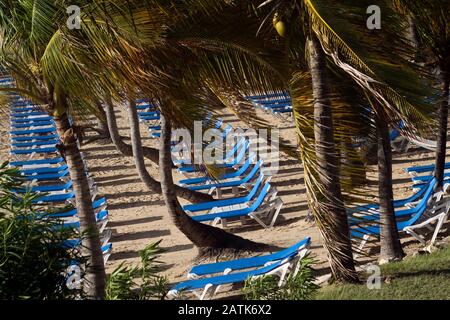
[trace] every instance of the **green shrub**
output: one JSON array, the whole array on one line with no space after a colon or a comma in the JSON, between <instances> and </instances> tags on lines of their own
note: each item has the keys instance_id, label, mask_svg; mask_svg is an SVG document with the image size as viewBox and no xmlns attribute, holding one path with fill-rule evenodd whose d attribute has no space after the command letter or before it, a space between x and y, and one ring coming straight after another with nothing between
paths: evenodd
<instances>
[{"instance_id":1,"label":"green shrub","mask_svg":"<svg viewBox=\"0 0 450 320\"><path fill-rule=\"evenodd\" d=\"M278 286L279 278L272 275L252 279L248 279L245 283L243 290L244 298L247 300L308 300L313 298L319 288L319 286L314 283L315 279L313 272L312 265L316 262L308 255L299 261L300 267L297 275L289 274L285 280L284 284L280 287Z\"/></svg>"},{"instance_id":2,"label":"green shrub","mask_svg":"<svg viewBox=\"0 0 450 320\"><path fill-rule=\"evenodd\" d=\"M106 300L140 300L163 299L167 292L167 279L157 274L161 271L162 262L158 261L159 255L164 251L159 247L160 241L148 244L140 253L141 266L128 267L121 263L108 277L106 289Z\"/></svg>"},{"instance_id":3,"label":"green shrub","mask_svg":"<svg viewBox=\"0 0 450 320\"><path fill-rule=\"evenodd\" d=\"M74 231L58 228L59 221L46 219L34 211L34 207L31 202L36 195L29 193L23 195L16 195L12 190L22 187L23 183L16 169L9 169L5 162L0 168L0 233L1 237L0 248L0 299L61 299L72 298L81 296L79 290L72 290L67 287L67 270L72 261L77 260L81 262L79 252L73 249L69 250L62 246L63 241L74 236Z\"/></svg>"}]
</instances>

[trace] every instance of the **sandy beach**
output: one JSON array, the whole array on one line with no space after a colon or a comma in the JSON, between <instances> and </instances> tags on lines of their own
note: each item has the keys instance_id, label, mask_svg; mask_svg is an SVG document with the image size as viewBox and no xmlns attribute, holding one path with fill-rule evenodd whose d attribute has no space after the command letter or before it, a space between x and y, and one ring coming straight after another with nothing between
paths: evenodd
<instances>
[{"instance_id":1,"label":"sandy beach","mask_svg":"<svg viewBox=\"0 0 450 320\"><path fill-rule=\"evenodd\" d=\"M138 252L151 242L162 240L161 247L167 250L160 259L164 264L164 273L171 283L186 279L186 274L196 256L196 250L186 237L172 225L163 201L162 197L149 191L140 180L131 157L123 157L112 144L99 140L82 147L82 151L86 154L89 170L99 187L99 194L107 198L109 214L108 226L112 231L113 252L107 264L107 271L110 272L121 263L134 264L139 262ZM314 222L307 218L308 212L302 167L296 159L280 154L280 168L272 178L272 185L276 187L284 205L277 222L272 229L264 229L256 224L232 229L232 231L241 236L256 241L282 247L286 247L308 236L312 239L312 251L319 262L317 268L323 273L327 272L326 253ZM434 154L423 149L412 148L407 154L394 153L394 165L393 169L395 198L403 198L412 194L410 176L402 170L409 166L433 163ZM296 140L292 120L280 120L271 115L265 115L258 111L271 125L279 127L282 137L294 143ZM2 114L0 130L0 160L8 160L9 140L9 121L6 114ZM127 137L129 133L125 111L117 109L117 120L121 135ZM158 147L158 140L149 138L144 123L141 129L144 145ZM244 125L231 115L224 113L223 120L235 127ZM377 189L376 172L369 173L369 186L375 195ZM407 244L405 251L411 253L419 244L403 236L402 241ZM158 177L158 168L148 161L147 168L151 176ZM174 172L175 182L184 177ZM368 198L367 202L376 201L376 198Z\"/></svg>"}]
</instances>

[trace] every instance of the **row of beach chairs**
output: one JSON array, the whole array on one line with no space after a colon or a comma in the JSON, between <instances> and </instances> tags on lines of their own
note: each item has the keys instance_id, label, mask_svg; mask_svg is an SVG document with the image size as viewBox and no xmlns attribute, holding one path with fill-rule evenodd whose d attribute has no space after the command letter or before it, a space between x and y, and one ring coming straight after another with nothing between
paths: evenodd
<instances>
[{"instance_id":1,"label":"row of beach chairs","mask_svg":"<svg viewBox=\"0 0 450 320\"><path fill-rule=\"evenodd\" d=\"M277 276L279 279L278 286L282 286L285 282L288 275L296 276L301 266L300 260L305 257L308 252L311 241L310 238L306 238L292 246L280 251L270 254L221 262L198 265L193 267L188 273L188 280L180 282L171 289L168 293L168 298L177 298L181 297L188 292L193 294L200 300L214 298L221 288L226 285L242 284L248 279L253 279L266 276Z\"/></svg>"},{"instance_id":2,"label":"row of beach chairs","mask_svg":"<svg viewBox=\"0 0 450 320\"><path fill-rule=\"evenodd\" d=\"M263 165L263 161L250 151L251 140L246 137L233 136L233 126L223 123L222 119L213 120L212 113L203 122L204 126L210 126L222 132L223 141L232 141L232 145L223 154L223 159L215 165L224 172L218 177L213 177L207 174L201 166L190 164L179 151L184 148L183 142L173 141L172 157L178 172L188 177L179 181L179 185L189 189L210 194L215 194L218 200L197 204L184 205L183 209L192 216L193 220L217 225L221 223L224 228L229 228L229 223L238 221L245 223L247 218L252 219L265 228L273 227L283 205L281 198L277 197L277 190L270 183L271 177L266 174ZM139 119L148 125L150 136L154 138L160 138L160 115L154 105L143 99L136 101ZM223 198L225 193L233 195L225 199Z\"/></svg>"},{"instance_id":3,"label":"row of beach chairs","mask_svg":"<svg viewBox=\"0 0 450 320\"><path fill-rule=\"evenodd\" d=\"M276 190L270 183L271 177L265 169L263 159L258 159L258 155L252 151L251 145L255 142L248 137L235 134L231 126L219 120L214 123L215 128L221 130L225 148L222 153L223 158L217 161L214 165L220 171L219 175L214 177L199 166L186 163L182 159L174 162L178 171L188 177L179 181L179 185L195 191L216 195L217 200L203 203L186 205L182 208L195 220L216 225L221 223L224 228L228 228L230 222L240 222L244 224L249 218L255 221L265 228L273 227L281 210L283 203Z\"/></svg>"},{"instance_id":4,"label":"row of beach chairs","mask_svg":"<svg viewBox=\"0 0 450 320\"><path fill-rule=\"evenodd\" d=\"M246 96L245 98L249 101L256 107L261 109L267 113L271 113L282 118L285 115L292 116L293 111L292 108L292 100L289 93L283 91L281 92L276 92L268 93Z\"/></svg>"},{"instance_id":5,"label":"row of beach chairs","mask_svg":"<svg viewBox=\"0 0 450 320\"><path fill-rule=\"evenodd\" d=\"M172 150L173 160L178 172L187 177L179 181L179 185L193 190L210 194L215 194L218 199L208 202L186 205L182 208L195 220L216 225L220 223L226 229L230 221L242 221L246 218L253 219L265 228L273 227L284 203L277 196L277 190L270 185L271 177L265 173L262 160L257 160L257 155L250 152L251 140L247 137L233 136L233 127L219 119L212 123L213 118L211 114L204 122L205 127L209 125L221 131L224 141L234 141L223 154L223 159L214 165L222 171L219 177L213 177L205 172L204 167L190 164L179 151L183 148L182 142L174 141ZM222 262L199 265L192 268L188 273L189 280L179 283L170 290L167 297L176 298L182 296L184 292L191 292L199 299L213 298L224 285L241 283L250 278L255 278L267 275L275 275L279 277L279 286L283 284L289 271L296 275L300 267L299 260L306 255L311 240L307 238L286 249L272 254ZM156 108L145 100L136 100L139 119L148 125L150 137L155 138L160 138L160 116ZM232 196L225 198L225 194Z\"/></svg>"},{"instance_id":6,"label":"row of beach chairs","mask_svg":"<svg viewBox=\"0 0 450 320\"><path fill-rule=\"evenodd\" d=\"M188 179L180 180L179 184L192 190L215 193L219 199L211 202L188 205L183 207L196 221L217 223L221 222L227 228L227 220L238 217L249 216L266 228L273 226L282 204L281 200L276 197L276 189L270 187L270 176L265 178L262 160L256 161L256 156L248 153L250 141L244 137L239 138L228 152L218 166L226 171L218 177L212 177L204 173L204 168L186 163L181 159L174 161L180 173L186 175ZM172 298L178 297L185 291L193 292L199 299L211 298L215 296L223 285L241 283L247 279L270 275L278 275L280 279L279 285L282 285L288 271L297 272L298 260L306 253L310 240L308 238L287 249L268 255L195 266L188 273L189 280L177 284L168 294ZM450 184L446 184L443 191L435 191L436 181L431 174L435 167L431 165L406 169L412 176L413 187L416 192L411 196L394 202L398 231L407 233L425 245L425 237L418 231L423 229L434 232L429 245L434 243L444 223L448 218L450 205L444 194ZM371 204L348 209L352 238L360 241L360 251L371 237L380 238L379 204ZM292 112L292 102L286 91L246 97L256 106L278 115ZM153 130L158 129L159 114L151 105L142 102L140 115L141 121L155 121L149 130L154 137L159 137ZM246 194L223 199L223 189L231 189L231 194L237 194L242 186L247 190ZM215 124L215 129L222 129L224 140L232 129L231 126L224 126L220 121ZM267 213L266 209L275 210L269 225L263 221ZM394 128L389 135L392 142L401 136ZM450 172L445 172L445 178L450 180ZM450 163L445 167L450 169Z\"/></svg>"},{"instance_id":7,"label":"row of beach chairs","mask_svg":"<svg viewBox=\"0 0 450 320\"><path fill-rule=\"evenodd\" d=\"M149 136L152 138L159 138L161 133L160 116L160 112L156 109L152 103L145 99L136 100L136 105L138 116L140 121L146 123L148 126Z\"/></svg>"},{"instance_id":8,"label":"row of beach chairs","mask_svg":"<svg viewBox=\"0 0 450 320\"><path fill-rule=\"evenodd\" d=\"M450 184L450 180L446 179L442 190L437 190L436 185L436 180L432 174L434 169L434 165L421 166L406 168L405 171L411 174L412 182L412 187L415 193L405 199L394 200L394 205L397 222L397 227L399 231L409 234L423 245L427 244L424 232L432 232L432 237L428 244L430 246L434 244L445 222L449 219L450 204L449 200L445 195ZM380 234L379 213L379 204L370 204L349 209L349 220L352 227L351 234L354 238L361 239L358 249L362 250L364 246L371 237L375 237L379 238Z\"/></svg>"},{"instance_id":9,"label":"row of beach chairs","mask_svg":"<svg viewBox=\"0 0 450 320\"><path fill-rule=\"evenodd\" d=\"M24 99L19 96L11 94L10 115L10 156L12 160L8 165L18 168L25 182L25 186L12 191L19 195L31 192L38 194L32 201L39 207L54 208L66 208L59 212L40 212L41 217L47 219L56 219L62 224L57 224L62 228L68 228L79 229L80 223L75 205L75 195L73 191L73 184L70 178L68 166L63 157L59 154L57 146L60 140L53 119L44 112L39 106L33 105L31 101ZM108 218L107 202L105 198L97 198L98 191L94 181L86 169L88 177L98 227L101 235L102 248L105 264L111 253L112 245L109 241L111 236L111 230L106 229ZM81 243L80 238L66 240L62 245L72 248L80 247ZM0 85L6 87L12 84L12 79L0 79Z\"/></svg>"}]
</instances>

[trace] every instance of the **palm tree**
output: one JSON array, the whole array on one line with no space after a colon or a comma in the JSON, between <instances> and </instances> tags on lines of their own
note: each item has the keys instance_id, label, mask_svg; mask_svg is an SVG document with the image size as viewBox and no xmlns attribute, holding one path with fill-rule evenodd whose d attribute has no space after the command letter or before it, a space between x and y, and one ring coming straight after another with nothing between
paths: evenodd
<instances>
[{"instance_id":1,"label":"palm tree","mask_svg":"<svg viewBox=\"0 0 450 320\"><path fill-rule=\"evenodd\" d=\"M133 155L133 151L132 146L124 142L122 137L120 135L117 124L116 117L114 109L114 103L110 94L106 95L104 100L105 108L105 115L106 117L108 130L110 134L112 141L116 148L122 155L132 157ZM151 161L156 164L160 163L159 162L159 150L150 147L142 146L142 150L143 156Z\"/></svg>"},{"instance_id":2,"label":"palm tree","mask_svg":"<svg viewBox=\"0 0 450 320\"><path fill-rule=\"evenodd\" d=\"M83 288L87 297L94 299L103 299L106 278L95 214L92 206L91 195L87 176L74 129L69 120L69 112L74 105L63 86L59 83L50 81L42 72L42 58L58 31L57 26L65 24L65 20L61 20L62 15L59 8L51 1L47 1L35 6L33 1L24 1L4 1L0 6L0 32L2 33L0 55L0 65L11 73L18 84L17 88L8 88L8 91L13 91L31 98L35 103L40 104L45 111L54 118L58 133L61 139L60 150L64 155L69 169L70 177L73 182L77 211L80 222L80 232L82 236L82 250L87 259Z\"/></svg>"},{"instance_id":3,"label":"palm tree","mask_svg":"<svg viewBox=\"0 0 450 320\"><path fill-rule=\"evenodd\" d=\"M139 126L138 116L135 101L131 99L128 106L128 114L130 127L132 151L138 173L141 179L147 187L147 188L156 193L162 194L162 188L161 183L152 178L146 169L144 161L142 144ZM213 199L211 195L190 190L186 188L174 185L170 188L174 189L176 195L189 201L194 203L212 201ZM172 170L172 159L164 167L170 167Z\"/></svg>"},{"instance_id":4,"label":"palm tree","mask_svg":"<svg viewBox=\"0 0 450 320\"><path fill-rule=\"evenodd\" d=\"M384 263L396 260L400 260L405 256L400 242L397 226L393 201L394 197L393 193L392 172L392 151L389 131L389 127L383 117L375 115L375 121L377 130L378 150L378 187L380 206L380 253L379 262Z\"/></svg>"},{"instance_id":5,"label":"palm tree","mask_svg":"<svg viewBox=\"0 0 450 320\"><path fill-rule=\"evenodd\" d=\"M347 215L343 200L339 178L337 153L335 148L333 118L330 97L330 90L328 80L326 74L326 59L320 43L315 34L311 32L308 46L310 69L314 99L314 125L315 151L320 173L320 183L327 192L322 199L323 210L330 215L329 219L335 222L332 233L322 233L325 244L327 248L334 248L328 251L330 264L333 273L337 281L357 282L358 278L355 269L352 253ZM345 270L345 275L341 272Z\"/></svg>"},{"instance_id":6,"label":"palm tree","mask_svg":"<svg viewBox=\"0 0 450 320\"><path fill-rule=\"evenodd\" d=\"M225 28L238 11L228 12L228 18L219 22L194 3L187 6L184 2L163 5L158 1L136 2L130 1L115 1L114 4L107 4L95 7L99 10L84 10L81 19L84 28L74 33L62 29L62 33L47 51L44 63L48 76L55 81L61 81L71 93L80 93L79 82L90 83L87 88L82 88L84 96L96 96L100 92L110 92L114 101L120 100L122 95L131 101L138 95L147 97L158 102L159 109L174 126L193 129L193 120L201 120L208 110L203 107L208 95L208 84L215 84L219 87L239 87L249 91L255 88L262 90L282 87L274 83L281 83L271 72L270 62L260 58L260 48L247 49L229 39L219 40L213 36L219 28ZM196 223L178 213L190 228L183 227L179 222L176 226L204 252L226 249L258 249L265 247L232 235L220 229ZM133 152L141 177L147 181L149 188L165 191L167 179L160 184L147 175L143 162L136 110L132 102L129 108ZM169 183L169 188L179 196L192 198L192 194ZM171 160L167 155L162 160L160 155L159 160L160 166L164 160L164 173L168 174L168 167L172 168ZM209 24L201 23L199 19L203 20ZM207 195L201 195L204 200ZM178 205L176 210L182 210Z\"/></svg>"},{"instance_id":7,"label":"palm tree","mask_svg":"<svg viewBox=\"0 0 450 320\"><path fill-rule=\"evenodd\" d=\"M189 217L181 207L177 199L173 181L171 166L171 130L172 126L170 120L162 115L161 120L160 160L160 172L162 193L171 218L175 226L188 237L191 242L200 250L200 255L208 255L216 253L218 249L266 250L267 246L247 240L235 235L228 233L223 230L198 222Z\"/></svg>"},{"instance_id":8,"label":"palm tree","mask_svg":"<svg viewBox=\"0 0 450 320\"><path fill-rule=\"evenodd\" d=\"M450 18L448 15L450 8L450 2L443 0L423 1L399 0L394 1L406 15L414 17L415 30L418 41L423 49L422 57L425 59L430 59L427 64L434 66L439 70L439 78L441 94L438 112L439 124L439 130L437 139L436 162L436 167L434 174L439 187L443 187L447 143L449 96L450 74Z\"/></svg>"},{"instance_id":9,"label":"palm tree","mask_svg":"<svg viewBox=\"0 0 450 320\"><path fill-rule=\"evenodd\" d=\"M384 115L383 121L399 127L400 119L405 119L410 126L405 134L413 133L426 123L424 114L418 111L404 96L410 98L414 81L410 83L395 81L392 76L402 79L414 79L400 67L402 59L398 59L398 41L391 41L394 28L400 25L393 17L387 1L379 1L383 8L383 18L388 19L391 24L383 28L384 35L369 33L364 19L358 19L358 13L364 18L366 9L371 4L367 1L354 1L348 0L336 2L317 0L280 0L278 1L264 1L261 5L264 9L269 3L272 7L264 12L265 21L274 15L274 25L280 35L281 42L289 46L291 56L297 68L291 83L295 119L298 131L302 157L306 175L305 180L312 210L328 251L334 277L339 280L353 282L356 278L351 255L350 241L347 223L340 220L346 219L342 190L337 185L344 184L335 159L339 145L335 143L337 131L333 133L333 117L337 122L340 112L335 109L339 104L336 100L348 89L333 83L334 92L330 88L330 81L326 79L342 71L353 80L353 87L359 87L359 95L367 96L377 101L375 113ZM369 118L363 116L364 108L360 108L352 121L338 121L339 133L343 141L351 139L352 127L367 123ZM380 196L385 197L380 203L382 207L383 221L395 221L394 212L387 207L392 200L385 188L392 190L392 183L383 184L380 178ZM382 234L394 235L382 241L383 245L391 240L398 239L397 232L390 223L381 228L392 228ZM382 168L384 173L389 175L389 167ZM309 59L306 63L300 59L306 55ZM389 157L389 153L380 153L380 157ZM330 69L334 72L326 73L326 69ZM382 160L379 164L390 163ZM344 95L344 101L350 97Z\"/></svg>"}]
</instances>

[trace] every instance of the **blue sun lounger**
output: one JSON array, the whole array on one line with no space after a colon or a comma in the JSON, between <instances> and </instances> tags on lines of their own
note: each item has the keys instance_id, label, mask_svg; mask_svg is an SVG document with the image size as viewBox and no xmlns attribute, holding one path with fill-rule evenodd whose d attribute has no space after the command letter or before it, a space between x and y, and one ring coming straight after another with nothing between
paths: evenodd
<instances>
[{"instance_id":1,"label":"blue sun lounger","mask_svg":"<svg viewBox=\"0 0 450 320\"><path fill-rule=\"evenodd\" d=\"M109 214L107 210L102 210L96 214L96 220L98 229L101 234L104 230L108 222L108 218ZM77 218L78 221L73 221L67 222L63 220L64 223L63 223L62 227L65 228L79 229L80 227L80 222Z\"/></svg>"},{"instance_id":2,"label":"blue sun lounger","mask_svg":"<svg viewBox=\"0 0 450 320\"><path fill-rule=\"evenodd\" d=\"M415 231L425 227L430 229L432 223L436 222L436 224L433 235L430 242L430 246L434 243L441 228L444 222L447 218L450 207L447 200L427 201L425 196L424 199L419 203L417 207L410 211L411 215L405 220L396 223L398 230L408 233L422 244L426 243L425 239ZM351 236L355 238L362 238L359 248L360 251L371 236L380 237L380 227L378 223L372 225L364 226L360 226L351 229ZM436 183L435 179L432 180L427 189L427 193L433 192Z\"/></svg>"},{"instance_id":3,"label":"blue sun lounger","mask_svg":"<svg viewBox=\"0 0 450 320\"><path fill-rule=\"evenodd\" d=\"M13 107L22 106L33 105L32 101L27 99L22 99L18 98L21 99L12 103Z\"/></svg>"},{"instance_id":4,"label":"blue sun lounger","mask_svg":"<svg viewBox=\"0 0 450 320\"><path fill-rule=\"evenodd\" d=\"M72 217L77 215L78 213L76 208L75 208L68 211L55 213L47 214L48 213L43 213L43 215L47 215L54 218L59 218ZM92 202L93 209L95 210L99 210L101 211L106 209L107 205L106 199L103 197L101 198L96 200Z\"/></svg>"},{"instance_id":5,"label":"blue sun lounger","mask_svg":"<svg viewBox=\"0 0 450 320\"><path fill-rule=\"evenodd\" d=\"M103 256L104 261L105 265L111 255L112 247L112 243L104 242L102 240L102 246L101 248ZM63 245L69 249L76 248L77 246L81 246L81 242L80 240L70 239L72 240L68 240L64 241ZM74 264L79 264L76 262L74 262Z\"/></svg>"},{"instance_id":6,"label":"blue sun lounger","mask_svg":"<svg viewBox=\"0 0 450 320\"><path fill-rule=\"evenodd\" d=\"M75 248L82 245L82 243L81 239L67 239L69 240L65 240L62 244L64 247L71 248ZM103 248L104 247L107 245L110 240L112 233L110 230L107 230L100 235L100 240L102 248L102 251L104 251Z\"/></svg>"},{"instance_id":7,"label":"blue sun lounger","mask_svg":"<svg viewBox=\"0 0 450 320\"><path fill-rule=\"evenodd\" d=\"M430 175L425 175L423 176L418 176L412 177L412 180L414 184L420 184L429 182L430 180L434 178L434 176ZM450 172L444 172L444 180L448 180L450 177Z\"/></svg>"},{"instance_id":8,"label":"blue sun lounger","mask_svg":"<svg viewBox=\"0 0 450 320\"><path fill-rule=\"evenodd\" d=\"M239 142L235 146L234 148L227 153L224 159L224 163L216 165L217 167L222 168L231 168L236 166L242 163L248 150L250 145L249 141L246 138L245 141ZM185 165L176 169L181 173L189 173L198 172L198 167L190 165ZM234 155L237 151L237 155L235 157Z\"/></svg>"},{"instance_id":9,"label":"blue sun lounger","mask_svg":"<svg viewBox=\"0 0 450 320\"><path fill-rule=\"evenodd\" d=\"M67 168L56 173L44 174L38 174L24 175L25 179L32 181L36 181L53 180L59 180L68 179L69 177L69 169Z\"/></svg>"},{"instance_id":10,"label":"blue sun lounger","mask_svg":"<svg viewBox=\"0 0 450 320\"><path fill-rule=\"evenodd\" d=\"M11 111L19 113L21 112L25 112L34 111L35 109L39 109L39 107L30 103L22 104L17 104L17 102L13 102L13 106L10 109Z\"/></svg>"},{"instance_id":11,"label":"blue sun lounger","mask_svg":"<svg viewBox=\"0 0 450 320\"><path fill-rule=\"evenodd\" d=\"M25 130L15 130L10 132L10 135L14 136L15 134L16 136L23 135L27 135L29 136L34 134L49 133L56 133L56 129L53 125L52 127L35 129Z\"/></svg>"},{"instance_id":12,"label":"blue sun lounger","mask_svg":"<svg viewBox=\"0 0 450 320\"><path fill-rule=\"evenodd\" d=\"M31 123L35 122L37 123L42 122L46 122L51 121L54 119L50 116L41 116L39 117L34 117L22 118L12 119L11 122L12 124L25 123Z\"/></svg>"},{"instance_id":13,"label":"blue sun lounger","mask_svg":"<svg viewBox=\"0 0 450 320\"><path fill-rule=\"evenodd\" d=\"M149 126L149 128L148 126L149 130L159 131L161 130L161 126L160 125L156 125L154 126Z\"/></svg>"},{"instance_id":14,"label":"blue sun lounger","mask_svg":"<svg viewBox=\"0 0 450 320\"><path fill-rule=\"evenodd\" d=\"M435 164L432 164L428 165L418 166L410 167L405 169L406 172L413 176L417 176L417 173L424 173L433 172L435 169ZM450 161L449 163L445 163L444 169L450 169Z\"/></svg>"},{"instance_id":15,"label":"blue sun lounger","mask_svg":"<svg viewBox=\"0 0 450 320\"><path fill-rule=\"evenodd\" d=\"M255 100L251 100L252 102L255 106L260 108L267 112L271 112L276 115L278 115L284 113L292 113L293 109L292 108L292 103L291 99L287 98L281 98L279 99Z\"/></svg>"},{"instance_id":16,"label":"blue sun lounger","mask_svg":"<svg viewBox=\"0 0 450 320\"><path fill-rule=\"evenodd\" d=\"M57 173L65 170L69 168L68 167L67 164L63 164L57 167L45 166L47 167L39 167L27 169L21 169L20 172L24 175L31 175L35 174L38 175L40 174Z\"/></svg>"},{"instance_id":17,"label":"blue sun lounger","mask_svg":"<svg viewBox=\"0 0 450 320\"><path fill-rule=\"evenodd\" d=\"M253 219L265 228L271 228L275 223L283 204L283 203L279 197L273 198L270 192L271 187L269 183L266 183L262 188L257 198L248 206L244 208L232 210L226 210L218 212L192 216L192 219L199 222L211 222L213 226L222 222L223 227L227 228L228 219L246 217Z\"/></svg>"},{"instance_id":18,"label":"blue sun lounger","mask_svg":"<svg viewBox=\"0 0 450 320\"><path fill-rule=\"evenodd\" d=\"M292 113L293 111L293 110L292 106L285 106L287 107L277 108L272 108L272 110L271 111L276 114L283 113Z\"/></svg>"},{"instance_id":19,"label":"blue sun lounger","mask_svg":"<svg viewBox=\"0 0 450 320\"><path fill-rule=\"evenodd\" d=\"M139 110L150 110L154 108L154 107L148 104L143 104L145 105L136 105L136 109Z\"/></svg>"},{"instance_id":20,"label":"blue sun lounger","mask_svg":"<svg viewBox=\"0 0 450 320\"><path fill-rule=\"evenodd\" d=\"M58 149L54 146L52 147L43 147L16 149L11 150L10 153L12 155L31 155L45 153L53 153L58 152Z\"/></svg>"},{"instance_id":21,"label":"blue sun lounger","mask_svg":"<svg viewBox=\"0 0 450 320\"><path fill-rule=\"evenodd\" d=\"M285 259L274 263L264 267L247 271L225 275L192 280L185 281L178 284L169 291L168 296L172 298L176 298L180 292L189 291L193 292L197 297L198 299L203 300L207 297L208 293L213 297L218 291L217 289L213 290L216 287L220 288L220 286L228 284L242 283L251 278L266 275L271 275L277 272L285 264L290 260L287 258ZM194 290L201 290L201 293L197 294ZM209 293L210 288L214 292Z\"/></svg>"},{"instance_id":22,"label":"blue sun lounger","mask_svg":"<svg viewBox=\"0 0 450 320\"><path fill-rule=\"evenodd\" d=\"M35 106L27 106L23 107L12 108L10 113L17 114L33 112L42 112L44 111ZM45 117L47 116L42 115L40 116L35 116L35 118ZM24 118L18 118L21 119L25 119L32 118L34 117L28 117ZM17 118L12 117L11 121L15 120Z\"/></svg>"},{"instance_id":23,"label":"blue sun lounger","mask_svg":"<svg viewBox=\"0 0 450 320\"><path fill-rule=\"evenodd\" d=\"M211 277L185 281L178 284L169 291L168 296L175 299L181 292L190 291L196 295L201 301L207 297L212 298L217 293L222 285L242 283L248 279L268 275L277 275L280 279L278 285L281 286L284 282L286 276L290 269L294 269L294 275L298 272L300 264L298 262L303 256L298 255L294 256L290 256L284 259L275 262L266 266L246 271ZM201 291L199 293L195 292L199 290Z\"/></svg>"},{"instance_id":24,"label":"blue sun lounger","mask_svg":"<svg viewBox=\"0 0 450 320\"><path fill-rule=\"evenodd\" d=\"M264 109L269 110L275 108L279 108L290 107L292 106L292 102L290 100L286 102L275 102L267 101L264 103L257 103Z\"/></svg>"},{"instance_id":25,"label":"blue sun lounger","mask_svg":"<svg viewBox=\"0 0 450 320\"><path fill-rule=\"evenodd\" d=\"M160 114L160 112L155 110L156 111L148 111L142 112L138 112L138 115L142 117L149 116L159 116Z\"/></svg>"},{"instance_id":26,"label":"blue sun lounger","mask_svg":"<svg viewBox=\"0 0 450 320\"><path fill-rule=\"evenodd\" d=\"M16 167L24 166L41 165L46 164L44 165L58 164L64 161L65 160L61 157L54 157L56 158L42 159L32 160L20 161L16 161L10 162L10 166L18 166Z\"/></svg>"},{"instance_id":27,"label":"blue sun lounger","mask_svg":"<svg viewBox=\"0 0 450 320\"><path fill-rule=\"evenodd\" d=\"M28 142L15 142L11 143L11 146L14 148L12 149L21 148L25 148L43 146L54 146L59 143L59 140L52 139L54 140L44 140Z\"/></svg>"},{"instance_id":28,"label":"blue sun lounger","mask_svg":"<svg viewBox=\"0 0 450 320\"><path fill-rule=\"evenodd\" d=\"M269 93L257 95L254 95L246 96L247 99L252 100L259 100L277 98L286 98L290 97L289 93L287 92L277 92L275 93Z\"/></svg>"},{"instance_id":29,"label":"blue sun lounger","mask_svg":"<svg viewBox=\"0 0 450 320\"><path fill-rule=\"evenodd\" d=\"M42 111L32 111L28 112L15 113L11 114L11 117L14 118L26 118L38 116L43 116L48 115L46 112Z\"/></svg>"},{"instance_id":30,"label":"blue sun lounger","mask_svg":"<svg viewBox=\"0 0 450 320\"><path fill-rule=\"evenodd\" d=\"M34 104L30 101L25 101L21 100L23 101L17 101L12 103L11 111L15 113L27 112L31 111L35 111L36 109L42 111L42 109L38 106Z\"/></svg>"},{"instance_id":31,"label":"blue sun lounger","mask_svg":"<svg viewBox=\"0 0 450 320\"><path fill-rule=\"evenodd\" d=\"M21 100L22 101L17 101L13 102L11 107L10 110L17 113L34 111L36 110L43 111L41 107L32 103L31 101Z\"/></svg>"},{"instance_id":32,"label":"blue sun lounger","mask_svg":"<svg viewBox=\"0 0 450 320\"><path fill-rule=\"evenodd\" d=\"M293 101L289 98L276 98L274 99L253 99L252 101L256 104L264 106L265 105L271 105L282 104L286 104L290 105L292 102Z\"/></svg>"},{"instance_id":33,"label":"blue sun lounger","mask_svg":"<svg viewBox=\"0 0 450 320\"><path fill-rule=\"evenodd\" d=\"M268 105L263 108L267 111L271 111L273 113L288 112L292 112L292 104L278 104L274 105Z\"/></svg>"},{"instance_id":34,"label":"blue sun lounger","mask_svg":"<svg viewBox=\"0 0 450 320\"><path fill-rule=\"evenodd\" d=\"M203 185L207 183L229 179L240 177L242 175L248 170L252 162L255 160L256 156L257 155L253 154L248 157L246 161L239 169L229 173L224 174L216 179L217 178L209 177L209 176L193 178L189 179L184 179L179 181L179 185L184 187L194 185Z\"/></svg>"},{"instance_id":35,"label":"blue sun lounger","mask_svg":"<svg viewBox=\"0 0 450 320\"><path fill-rule=\"evenodd\" d=\"M32 186L25 188L21 188L13 190L18 193L35 192L40 192L44 193L57 191L61 191L68 190L72 188L73 184L72 180L70 180L63 184L49 185L42 185Z\"/></svg>"},{"instance_id":36,"label":"blue sun lounger","mask_svg":"<svg viewBox=\"0 0 450 320\"><path fill-rule=\"evenodd\" d=\"M393 203L395 208L408 206L413 203L419 200L426 193L427 185L428 184L423 184L419 186L418 191L409 197L402 199L394 200ZM347 209L348 213L352 214L355 213L370 210L378 210L379 208L379 204L374 203L372 204L361 205L351 208Z\"/></svg>"},{"instance_id":37,"label":"blue sun lounger","mask_svg":"<svg viewBox=\"0 0 450 320\"><path fill-rule=\"evenodd\" d=\"M139 116L139 119L142 121L153 121L160 120L160 116L158 115L151 115L147 116Z\"/></svg>"},{"instance_id":38,"label":"blue sun lounger","mask_svg":"<svg viewBox=\"0 0 450 320\"><path fill-rule=\"evenodd\" d=\"M11 129L16 130L16 129L31 128L45 127L49 126L54 125L54 122L52 121L32 121L34 122L22 123L15 123L11 124Z\"/></svg>"},{"instance_id":39,"label":"blue sun lounger","mask_svg":"<svg viewBox=\"0 0 450 320\"><path fill-rule=\"evenodd\" d=\"M259 189L264 181L265 176L261 173L249 193L245 196L224 199L222 200L216 200L212 201L193 204L184 205L183 208L186 212L191 213L209 210L216 208L223 207L228 207L237 205L249 202L253 200ZM270 177L268 177L265 182L270 182Z\"/></svg>"},{"instance_id":40,"label":"blue sun lounger","mask_svg":"<svg viewBox=\"0 0 450 320\"><path fill-rule=\"evenodd\" d=\"M424 188L424 192L423 196L420 201L417 202L415 206L407 209L395 210L395 214L396 218L399 218L407 216L411 216L417 213L418 211L425 210L430 201L433 197L433 196L441 198L442 196L442 192L434 193L434 188L436 184L436 180L432 179L434 180L430 181L426 188ZM354 225L359 223L364 222L374 221L379 219L379 212L371 209L367 210L369 214L354 216L350 217L350 225Z\"/></svg>"},{"instance_id":41,"label":"blue sun lounger","mask_svg":"<svg viewBox=\"0 0 450 320\"><path fill-rule=\"evenodd\" d=\"M312 238L308 237L287 248L280 251L265 255L220 262L204 264L195 266L188 272L188 279L197 279L201 277L208 276L221 273L228 274L232 272L248 269L262 267L269 263L285 259L298 254L303 250L307 250Z\"/></svg>"},{"instance_id":42,"label":"blue sun lounger","mask_svg":"<svg viewBox=\"0 0 450 320\"><path fill-rule=\"evenodd\" d=\"M260 159L253 167L247 175L241 178L238 178L234 180L223 182L214 182L202 185L187 186L188 189L197 191L202 190L209 190L217 188L220 189L225 188L236 187L241 186L248 183L252 181L262 168L263 161Z\"/></svg>"},{"instance_id":43,"label":"blue sun lounger","mask_svg":"<svg viewBox=\"0 0 450 320\"><path fill-rule=\"evenodd\" d=\"M53 134L41 135L34 135L28 136L30 135L24 136L12 136L11 139L12 142L26 142L41 141L45 141L59 139L59 136L55 133L51 133Z\"/></svg>"},{"instance_id":44,"label":"blue sun lounger","mask_svg":"<svg viewBox=\"0 0 450 320\"><path fill-rule=\"evenodd\" d=\"M65 193L51 194L45 195L32 200L32 203L46 203L63 202L67 202L65 201L72 202L69 200L73 200L75 197L75 193L72 191L70 191Z\"/></svg>"}]
</instances>

